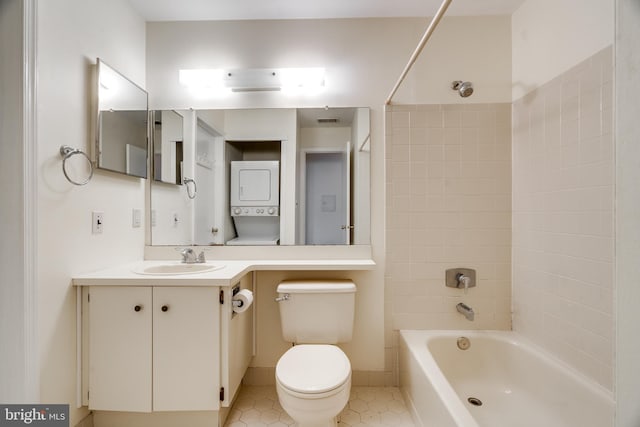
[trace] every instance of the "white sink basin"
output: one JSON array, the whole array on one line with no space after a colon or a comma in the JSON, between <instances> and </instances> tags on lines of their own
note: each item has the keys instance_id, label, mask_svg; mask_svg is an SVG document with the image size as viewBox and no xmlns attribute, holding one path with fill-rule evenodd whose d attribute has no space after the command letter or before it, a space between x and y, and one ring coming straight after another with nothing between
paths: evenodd
<instances>
[{"instance_id":1,"label":"white sink basin","mask_svg":"<svg viewBox=\"0 0 640 427\"><path fill-rule=\"evenodd\" d=\"M197 263L192 264L182 263L170 263L166 264L158 264L144 267L144 266L134 269L134 273L145 275L179 275L201 273L213 271L223 268L224 265L207 264Z\"/></svg>"}]
</instances>

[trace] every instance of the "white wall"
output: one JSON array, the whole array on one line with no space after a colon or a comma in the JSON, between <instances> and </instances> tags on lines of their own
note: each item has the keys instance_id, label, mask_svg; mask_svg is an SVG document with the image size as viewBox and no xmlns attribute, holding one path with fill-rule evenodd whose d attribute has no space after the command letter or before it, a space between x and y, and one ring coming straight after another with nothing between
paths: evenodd
<instances>
[{"instance_id":1,"label":"white wall","mask_svg":"<svg viewBox=\"0 0 640 427\"><path fill-rule=\"evenodd\" d=\"M148 87L150 91L150 103L153 108L231 108L262 107L376 106L378 111L389 93L427 26L429 19L353 19L238 22L234 21L148 23ZM398 103L431 102L455 103L463 101L450 87L451 82L458 79L471 80L475 85L476 93L468 102L503 102L511 97L510 79L511 69L509 56L503 53L510 50L510 21L508 17L445 17L432 37L394 100ZM326 68L326 90L319 94L311 96L276 93L234 93L216 97L203 91L191 92L178 84L178 70L192 68L256 68L269 66L279 67L321 66Z\"/></svg>"},{"instance_id":2,"label":"white wall","mask_svg":"<svg viewBox=\"0 0 640 427\"><path fill-rule=\"evenodd\" d=\"M152 188L151 201L152 214L156 220L151 222L151 243L155 245L192 245L194 238L194 200L188 197L187 186L160 182L153 180L150 184ZM183 142L182 146L183 152L183 176L194 178L194 168L196 127L196 114L192 110L176 111L182 118L181 134L173 132L167 133L165 128L162 134L163 155L167 152L173 152L170 156L162 155L163 178L170 182L175 182L178 172L175 168L175 149L169 148L176 145L171 142L181 138Z\"/></svg>"},{"instance_id":3,"label":"white wall","mask_svg":"<svg viewBox=\"0 0 640 427\"><path fill-rule=\"evenodd\" d=\"M638 369L638 354L640 354L640 336L638 332L638 301L640 301L640 288L636 279L640 276L640 246L640 199L638 195L640 149L640 129L638 125L638 98L640 94L640 52L638 48L640 37L640 4L635 0L617 0L616 59L615 81L622 82L616 86L615 95L616 122L615 129L616 151L616 297L617 304L616 341L616 423L616 427L630 427L640 425L640 406L637 399L640 394L640 369Z\"/></svg>"},{"instance_id":4,"label":"white wall","mask_svg":"<svg viewBox=\"0 0 640 427\"><path fill-rule=\"evenodd\" d=\"M193 210L193 201L188 198L185 185L176 185L163 183L153 182L152 187L151 203L155 222L151 224L152 245L188 245L193 244L192 222ZM175 217L179 221L174 221Z\"/></svg>"},{"instance_id":5,"label":"white wall","mask_svg":"<svg viewBox=\"0 0 640 427\"><path fill-rule=\"evenodd\" d=\"M90 183L82 187L72 186L62 175L59 145L64 144L90 151L90 117L91 67L99 57L144 88L145 78L145 23L130 7L126 1L72 0L38 1L38 166L38 219L39 335L41 378L40 398L42 402L71 404L71 425L75 425L86 412L76 409L76 326L75 291L71 283L72 275L142 258L144 245L144 227L132 229L132 208L144 209L144 180L97 170ZM93 210L104 212L104 234L91 235L91 214Z\"/></svg>"},{"instance_id":6,"label":"white wall","mask_svg":"<svg viewBox=\"0 0 640 427\"><path fill-rule=\"evenodd\" d=\"M547 82L604 48L612 44L613 40L614 12L614 2L605 0L528 0L512 15L513 39L513 96L514 100Z\"/></svg>"},{"instance_id":7,"label":"white wall","mask_svg":"<svg viewBox=\"0 0 640 427\"><path fill-rule=\"evenodd\" d=\"M333 148L343 150L347 142L351 141L351 127L315 127L311 128L300 128L300 135L299 148Z\"/></svg>"},{"instance_id":8,"label":"white wall","mask_svg":"<svg viewBox=\"0 0 640 427\"><path fill-rule=\"evenodd\" d=\"M321 107L371 107L371 246L378 268L371 272L358 273L357 319L353 345L345 345L355 370L382 371L372 377L393 384L391 348L385 359L385 345L391 347L392 334L384 334L384 232L384 172L384 157L383 104L428 24L429 19L338 19L322 20L230 22L149 23L147 27L147 87L150 93L150 105L154 108L192 108ZM511 68L510 17L448 17L443 20L394 100L399 103L467 103L506 102L511 99ZM325 91L314 96L290 95L279 93L236 93L217 98L210 94L191 92L178 84L178 70L192 68L259 68L268 66L279 67L322 66L327 68L327 86ZM274 366L273 354L278 351L279 330L267 330L262 317L258 333L263 337L274 335L271 342L260 342L255 366ZM472 80L477 92L470 98L460 98L449 86L456 79ZM258 316L269 316L271 324L278 321L276 306L269 304L269 311ZM265 286L262 298L271 298L275 290ZM469 53L461 56L460 51L468 48Z\"/></svg>"}]
</instances>

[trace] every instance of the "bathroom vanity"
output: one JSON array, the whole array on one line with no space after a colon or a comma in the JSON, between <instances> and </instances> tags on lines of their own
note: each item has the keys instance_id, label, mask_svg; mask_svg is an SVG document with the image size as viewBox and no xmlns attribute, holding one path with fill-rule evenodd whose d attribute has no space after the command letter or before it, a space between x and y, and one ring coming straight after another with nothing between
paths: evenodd
<instances>
[{"instance_id":1,"label":"bathroom vanity","mask_svg":"<svg viewBox=\"0 0 640 427\"><path fill-rule=\"evenodd\" d=\"M374 263L368 259L349 260L228 260L191 265L173 261L143 261L74 277L73 282L77 288L78 304L78 358L80 362L78 388L79 404L92 410L134 413L138 416L159 416L163 413L176 411L206 414L208 425L223 424L225 409L230 406L254 354L254 331L253 308L236 314L233 309L233 294L241 289L256 290L255 270L360 270L374 268Z\"/></svg>"}]
</instances>

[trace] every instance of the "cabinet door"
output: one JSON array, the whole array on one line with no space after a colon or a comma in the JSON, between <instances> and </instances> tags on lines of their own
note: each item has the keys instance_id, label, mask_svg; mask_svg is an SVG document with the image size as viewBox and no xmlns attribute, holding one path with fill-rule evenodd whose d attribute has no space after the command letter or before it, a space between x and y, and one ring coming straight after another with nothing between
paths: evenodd
<instances>
[{"instance_id":1,"label":"cabinet door","mask_svg":"<svg viewBox=\"0 0 640 427\"><path fill-rule=\"evenodd\" d=\"M233 399L239 388L253 355L253 322L254 306L241 313L234 313L232 306L233 287L223 287L224 303L221 307L221 379L222 385L225 389L225 397L222 403L223 408L230 406ZM244 276L237 285L241 289L248 289L253 290L252 280L253 274L251 273Z\"/></svg>"},{"instance_id":2,"label":"cabinet door","mask_svg":"<svg viewBox=\"0 0 640 427\"><path fill-rule=\"evenodd\" d=\"M152 319L152 290L148 287L98 287L89 288L89 409L146 412L151 412L152 353L151 337Z\"/></svg>"},{"instance_id":3,"label":"cabinet door","mask_svg":"<svg viewBox=\"0 0 640 427\"><path fill-rule=\"evenodd\" d=\"M219 410L220 365L219 354L219 307L218 288L210 287L155 287L153 293L154 318L153 329L153 411Z\"/></svg>"}]
</instances>

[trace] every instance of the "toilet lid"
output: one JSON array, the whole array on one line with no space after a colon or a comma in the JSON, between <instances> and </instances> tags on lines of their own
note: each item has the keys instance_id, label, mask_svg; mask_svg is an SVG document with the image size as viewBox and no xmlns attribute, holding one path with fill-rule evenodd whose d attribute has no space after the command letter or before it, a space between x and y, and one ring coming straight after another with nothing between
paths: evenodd
<instances>
[{"instance_id":1,"label":"toilet lid","mask_svg":"<svg viewBox=\"0 0 640 427\"><path fill-rule=\"evenodd\" d=\"M276 376L281 385L290 390L301 393L323 393L339 387L349 378L351 368L349 360L339 347L331 345L297 345L288 350L279 360L276 367Z\"/></svg>"}]
</instances>

